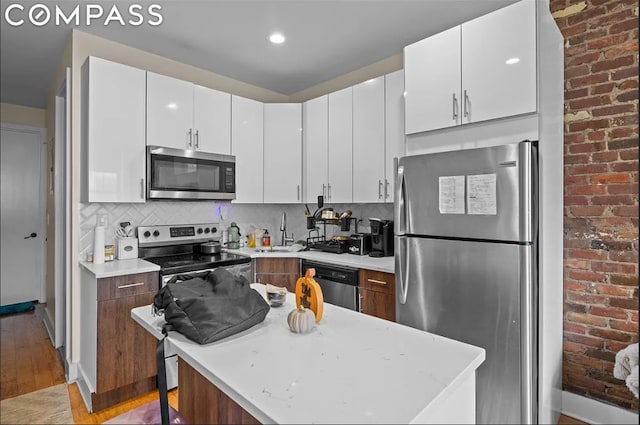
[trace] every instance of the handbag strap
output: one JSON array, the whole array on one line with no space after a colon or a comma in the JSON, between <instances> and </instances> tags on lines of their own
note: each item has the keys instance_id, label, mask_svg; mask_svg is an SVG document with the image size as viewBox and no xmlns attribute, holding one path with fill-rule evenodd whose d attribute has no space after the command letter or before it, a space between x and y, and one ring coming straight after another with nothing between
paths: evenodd
<instances>
[{"instance_id":1,"label":"handbag strap","mask_svg":"<svg viewBox=\"0 0 640 425\"><path fill-rule=\"evenodd\" d=\"M166 371L166 367L164 349L164 345L167 334L167 332L163 329L164 338L159 340L156 350L156 355L158 378L158 386L160 406L162 425L169 425L169 416L168 393Z\"/></svg>"}]
</instances>

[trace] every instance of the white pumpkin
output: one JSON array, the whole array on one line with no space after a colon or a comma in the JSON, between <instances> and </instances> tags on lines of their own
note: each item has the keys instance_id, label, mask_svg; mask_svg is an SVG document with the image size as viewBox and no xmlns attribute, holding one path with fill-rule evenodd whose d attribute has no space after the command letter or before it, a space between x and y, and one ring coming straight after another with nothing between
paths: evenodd
<instances>
[{"instance_id":1,"label":"white pumpkin","mask_svg":"<svg viewBox=\"0 0 640 425\"><path fill-rule=\"evenodd\" d=\"M290 312L288 315L287 321L290 328L292 332L304 334L311 331L314 325L315 321L315 315L313 311L309 309L302 307L298 307Z\"/></svg>"}]
</instances>

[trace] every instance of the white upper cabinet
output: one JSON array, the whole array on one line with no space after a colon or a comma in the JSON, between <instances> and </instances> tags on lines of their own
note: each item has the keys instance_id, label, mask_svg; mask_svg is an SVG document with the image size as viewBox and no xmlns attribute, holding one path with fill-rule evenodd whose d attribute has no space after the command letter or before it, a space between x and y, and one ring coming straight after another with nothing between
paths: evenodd
<instances>
[{"instance_id":1,"label":"white upper cabinet","mask_svg":"<svg viewBox=\"0 0 640 425\"><path fill-rule=\"evenodd\" d=\"M193 121L194 135L194 148L201 151L225 154L231 154L231 94L196 85L194 87L194 117Z\"/></svg>"},{"instance_id":2,"label":"white upper cabinet","mask_svg":"<svg viewBox=\"0 0 640 425\"><path fill-rule=\"evenodd\" d=\"M318 195L326 195L326 187L328 183L328 94L308 101L303 104L303 202L308 203L316 203Z\"/></svg>"},{"instance_id":3,"label":"white upper cabinet","mask_svg":"<svg viewBox=\"0 0 640 425\"><path fill-rule=\"evenodd\" d=\"M263 103L253 100L237 96L232 96L232 153L236 158L236 203L263 203L263 198L263 118Z\"/></svg>"},{"instance_id":4,"label":"white upper cabinet","mask_svg":"<svg viewBox=\"0 0 640 425\"><path fill-rule=\"evenodd\" d=\"M384 202L385 158L385 90L384 76L355 85L353 89L353 202Z\"/></svg>"},{"instance_id":5,"label":"white upper cabinet","mask_svg":"<svg viewBox=\"0 0 640 425\"><path fill-rule=\"evenodd\" d=\"M460 84L461 80L460 27L458 26L405 47L404 52L404 62L406 93L406 134L413 133L454 126L460 124L461 89Z\"/></svg>"},{"instance_id":6,"label":"white upper cabinet","mask_svg":"<svg viewBox=\"0 0 640 425\"><path fill-rule=\"evenodd\" d=\"M353 123L352 113L353 109L352 87L328 94L328 183L325 195L328 203L349 203L353 201L352 190L352 145Z\"/></svg>"},{"instance_id":7,"label":"white upper cabinet","mask_svg":"<svg viewBox=\"0 0 640 425\"><path fill-rule=\"evenodd\" d=\"M226 154L230 154L231 126L231 95L212 89L196 85L189 82L147 71L147 144L183 149Z\"/></svg>"},{"instance_id":8,"label":"white upper cabinet","mask_svg":"<svg viewBox=\"0 0 640 425\"><path fill-rule=\"evenodd\" d=\"M264 104L264 203L300 203L302 188L301 180L302 174L302 105L298 103L282 103Z\"/></svg>"},{"instance_id":9,"label":"white upper cabinet","mask_svg":"<svg viewBox=\"0 0 640 425\"><path fill-rule=\"evenodd\" d=\"M138 203L145 201L145 163L146 159L145 130L145 71L135 68L94 57L89 57L82 67L82 116L81 120L84 164L83 201L90 202Z\"/></svg>"},{"instance_id":10,"label":"white upper cabinet","mask_svg":"<svg viewBox=\"0 0 640 425\"><path fill-rule=\"evenodd\" d=\"M528 113L536 112L536 50L535 1L523 0L408 46L404 49L406 97L406 112L405 133L409 134Z\"/></svg>"},{"instance_id":11,"label":"white upper cabinet","mask_svg":"<svg viewBox=\"0 0 640 425\"><path fill-rule=\"evenodd\" d=\"M535 1L523 0L514 4L463 24L462 29L462 77L463 99L467 101L463 106L463 122L475 122L528 113L536 112L536 48Z\"/></svg>"},{"instance_id":12,"label":"white upper cabinet","mask_svg":"<svg viewBox=\"0 0 640 425\"><path fill-rule=\"evenodd\" d=\"M193 149L193 84L185 81L147 71L147 144L180 149Z\"/></svg>"},{"instance_id":13,"label":"white upper cabinet","mask_svg":"<svg viewBox=\"0 0 640 425\"><path fill-rule=\"evenodd\" d=\"M405 116L404 112L405 108L404 95L404 70L399 70L385 76L385 168L384 202L394 202L394 189L395 173L394 158L404 155L405 149L405 139L404 126Z\"/></svg>"}]
</instances>

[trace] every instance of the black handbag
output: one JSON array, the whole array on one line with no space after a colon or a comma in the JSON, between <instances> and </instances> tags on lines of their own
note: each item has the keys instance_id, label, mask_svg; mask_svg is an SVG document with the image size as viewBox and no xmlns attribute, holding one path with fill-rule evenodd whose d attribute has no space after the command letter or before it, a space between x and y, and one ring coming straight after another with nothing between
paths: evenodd
<instances>
[{"instance_id":1,"label":"black handbag","mask_svg":"<svg viewBox=\"0 0 640 425\"><path fill-rule=\"evenodd\" d=\"M211 343L250 328L264 320L271 307L258 292L250 288L250 282L242 276L235 276L223 268L218 268L213 271L195 276L180 276L179 281L167 284L155 294L153 308L155 314L163 314L166 322L162 329L165 337L169 331L177 331L199 344ZM167 425L169 420L166 375L164 353L164 339L161 339L157 347L156 354L162 423Z\"/></svg>"}]
</instances>

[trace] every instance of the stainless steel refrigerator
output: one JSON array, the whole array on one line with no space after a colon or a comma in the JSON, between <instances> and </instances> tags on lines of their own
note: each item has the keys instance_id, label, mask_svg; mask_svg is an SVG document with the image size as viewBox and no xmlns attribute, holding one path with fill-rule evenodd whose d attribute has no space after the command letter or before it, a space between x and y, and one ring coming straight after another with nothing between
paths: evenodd
<instances>
[{"instance_id":1,"label":"stainless steel refrigerator","mask_svg":"<svg viewBox=\"0 0 640 425\"><path fill-rule=\"evenodd\" d=\"M486 352L486 360L477 371L476 419L477 423L535 423L537 419L537 210L537 142L525 141L501 146L403 157L398 159L394 213L395 230L396 312L397 322L484 348Z\"/></svg>"}]
</instances>

